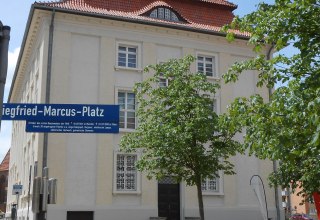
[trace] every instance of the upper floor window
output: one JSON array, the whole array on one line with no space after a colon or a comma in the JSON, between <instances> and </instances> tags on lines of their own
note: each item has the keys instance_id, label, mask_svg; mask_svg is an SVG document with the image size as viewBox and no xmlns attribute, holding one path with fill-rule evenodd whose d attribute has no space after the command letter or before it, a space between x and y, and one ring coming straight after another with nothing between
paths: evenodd
<instances>
[{"instance_id":1,"label":"upper floor window","mask_svg":"<svg viewBox=\"0 0 320 220\"><path fill-rule=\"evenodd\" d=\"M142 45L138 42L124 41L117 41L116 44L116 63L115 68L116 70L123 69L137 71L141 71L142 52L141 49Z\"/></svg>"},{"instance_id":2,"label":"upper floor window","mask_svg":"<svg viewBox=\"0 0 320 220\"><path fill-rule=\"evenodd\" d=\"M158 80L158 85L160 88L164 88L168 86L169 82L169 81L168 77L166 77L164 76L164 72L160 72L158 78L159 82ZM164 62L159 62L159 64L164 64Z\"/></svg>"},{"instance_id":3,"label":"upper floor window","mask_svg":"<svg viewBox=\"0 0 320 220\"><path fill-rule=\"evenodd\" d=\"M152 10L149 16L153 18L156 18L170 21L179 22L180 20L177 14L170 9L165 7L159 7L153 10Z\"/></svg>"},{"instance_id":4,"label":"upper floor window","mask_svg":"<svg viewBox=\"0 0 320 220\"><path fill-rule=\"evenodd\" d=\"M135 107L136 103L135 98L135 94L132 92L122 91L118 91L118 103L120 107L120 118L119 127L123 129L135 129L136 124Z\"/></svg>"},{"instance_id":5,"label":"upper floor window","mask_svg":"<svg viewBox=\"0 0 320 220\"><path fill-rule=\"evenodd\" d=\"M118 47L118 61L117 65L120 67L137 68L137 59L138 49L136 46L122 45L119 44Z\"/></svg>"},{"instance_id":6,"label":"upper floor window","mask_svg":"<svg viewBox=\"0 0 320 220\"><path fill-rule=\"evenodd\" d=\"M216 56L212 55L203 55L198 54L197 57L197 71L205 74L206 76L211 77L218 77L216 65Z\"/></svg>"},{"instance_id":7,"label":"upper floor window","mask_svg":"<svg viewBox=\"0 0 320 220\"><path fill-rule=\"evenodd\" d=\"M161 72L159 75L159 84L158 82L159 86L159 87L163 88L168 86L169 82L169 79L165 77L164 78L164 73Z\"/></svg>"}]
</instances>

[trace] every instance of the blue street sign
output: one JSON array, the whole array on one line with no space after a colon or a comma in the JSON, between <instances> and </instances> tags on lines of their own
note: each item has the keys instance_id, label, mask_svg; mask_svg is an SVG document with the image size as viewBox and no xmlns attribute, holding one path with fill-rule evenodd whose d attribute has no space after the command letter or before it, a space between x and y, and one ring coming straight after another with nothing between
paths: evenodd
<instances>
[{"instance_id":1,"label":"blue street sign","mask_svg":"<svg viewBox=\"0 0 320 220\"><path fill-rule=\"evenodd\" d=\"M108 122L119 123L119 105L101 105L79 104L29 104L9 103L7 104L3 104L2 115L2 120L21 120L41 122L82 122Z\"/></svg>"},{"instance_id":2,"label":"blue street sign","mask_svg":"<svg viewBox=\"0 0 320 220\"><path fill-rule=\"evenodd\" d=\"M118 123L106 122L39 122L27 121L26 126L26 132L30 132L63 133L119 133L119 125Z\"/></svg>"}]
</instances>

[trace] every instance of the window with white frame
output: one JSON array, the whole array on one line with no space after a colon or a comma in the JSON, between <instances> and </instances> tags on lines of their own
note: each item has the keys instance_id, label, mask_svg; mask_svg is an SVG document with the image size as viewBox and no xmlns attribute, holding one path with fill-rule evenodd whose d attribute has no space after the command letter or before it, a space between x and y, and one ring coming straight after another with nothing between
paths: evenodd
<instances>
[{"instance_id":1,"label":"window with white frame","mask_svg":"<svg viewBox=\"0 0 320 220\"><path fill-rule=\"evenodd\" d=\"M206 178L206 179L202 181L202 191L211 192L216 192L216 193L220 192L219 187L220 189L219 184L219 178L217 177L215 178Z\"/></svg>"},{"instance_id":2,"label":"window with white frame","mask_svg":"<svg viewBox=\"0 0 320 220\"><path fill-rule=\"evenodd\" d=\"M219 177L207 178L202 181L202 186L201 186L203 194L206 195L223 195L223 183L222 172L219 172Z\"/></svg>"},{"instance_id":3,"label":"window with white frame","mask_svg":"<svg viewBox=\"0 0 320 220\"><path fill-rule=\"evenodd\" d=\"M158 82L159 87L163 88L168 86L169 82L169 79L164 77L164 73L160 72L162 73L159 73L159 84Z\"/></svg>"},{"instance_id":4,"label":"window with white frame","mask_svg":"<svg viewBox=\"0 0 320 220\"><path fill-rule=\"evenodd\" d=\"M165 77L163 72L160 72L158 77L159 81L158 84L160 88L162 88L167 87L169 83L169 79ZM159 62L159 64L164 64L164 62Z\"/></svg>"},{"instance_id":5,"label":"window with white frame","mask_svg":"<svg viewBox=\"0 0 320 220\"><path fill-rule=\"evenodd\" d=\"M118 91L118 104L120 107L120 115L119 128L126 129L135 129L136 125L136 104L135 95L133 92L125 91Z\"/></svg>"},{"instance_id":6,"label":"window with white frame","mask_svg":"<svg viewBox=\"0 0 320 220\"><path fill-rule=\"evenodd\" d=\"M138 191L138 179L137 170L135 164L137 160L137 155L135 154L126 154L116 153L115 156L115 190L118 191L132 191L130 192Z\"/></svg>"},{"instance_id":7,"label":"window with white frame","mask_svg":"<svg viewBox=\"0 0 320 220\"><path fill-rule=\"evenodd\" d=\"M138 45L133 45L118 43L117 46L117 65L118 67L131 68L137 68L139 67L138 62L138 57L139 49Z\"/></svg>"},{"instance_id":8,"label":"window with white frame","mask_svg":"<svg viewBox=\"0 0 320 220\"><path fill-rule=\"evenodd\" d=\"M217 60L215 55L198 54L197 57L197 71L204 74L209 77L218 77L216 64Z\"/></svg>"}]
</instances>

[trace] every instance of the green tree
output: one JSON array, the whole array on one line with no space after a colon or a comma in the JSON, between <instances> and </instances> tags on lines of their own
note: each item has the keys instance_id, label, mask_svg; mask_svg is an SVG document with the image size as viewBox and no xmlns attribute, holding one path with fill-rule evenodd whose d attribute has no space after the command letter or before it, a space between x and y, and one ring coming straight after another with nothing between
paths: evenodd
<instances>
[{"instance_id":1,"label":"green tree","mask_svg":"<svg viewBox=\"0 0 320 220\"><path fill-rule=\"evenodd\" d=\"M215 112L213 106L213 96L219 85L208 82L205 75L201 73L194 73L190 72L190 66L195 58L191 56L187 56L179 60L173 59L166 63L151 66L146 68L146 74L151 70L154 75L141 83L137 83L134 90L138 101L137 117L139 122L136 131L125 135L121 140L120 145L122 150L126 152L141 150L143 154L137 163L137 169L146 172L149 178L154 177L159 180L169 175L173 177L177 182L184 181L189 185L196 185L199 204L200 219L204 220L204 215L201 184L205 178L213 178L218 177L218 171L222 171L226 174L234 174L233 166L227 159L236 153L240 145L232 139L235 132L220 125L219 121L219 117ZM159 85L162 78L170 82L164 87Z\"/></svg>"},{"instance_id":2,"label":"green tree","mask_svg":"<svg viewBox=\"0 0 320 220\"><path fill-rule=\"evenodd\" d=\"M232 41L236 36L229 30L234 29L251 33L249 41L253 46L258 55L254 59L234 64L224 76L226 82L236 81L240 73L246 70L257 70L259 74L258 86L267 86L270 90L270 100L263 100L258 94L248 99L239 97L230 107L227 118L230 124L246 127L244 147L249 148L251 153L263 159L280 160L279 169L270 176L271 183L285 187L291 187L304 195L310 195L315 192L320 192L320 73L319 69L320 47L320 0L276 0L273 5L262 3L258 5L258 10L241 18L236 17L232 23L225 27L224 31L229 31L227 38ZM287 47L293 47L298 51L294 56L284 56L281 51ZM262 49L269 50L270 45L278 52L272 57L262 54ZM278 88L271 90L277 84Z\"/></svg>"}]
</instances>

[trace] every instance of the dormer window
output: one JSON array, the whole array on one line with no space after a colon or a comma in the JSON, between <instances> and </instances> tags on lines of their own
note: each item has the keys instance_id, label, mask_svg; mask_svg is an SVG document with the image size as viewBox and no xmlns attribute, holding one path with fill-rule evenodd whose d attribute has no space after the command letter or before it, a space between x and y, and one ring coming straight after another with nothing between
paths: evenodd
<instances>
[{"instance_id":1,"label":"dormer window","mask_svg":"<svg viewBox=\"0 0 320 220\"><path fill-rule=\"evenodd\" d=\"M181 21L181 20L177 14L175 12L168 8L164 7L159 7L155 9L151 11L152 12L148 15L152 18L155 18L165 20L177 22Z\"/></svg>"}]
</instances>

